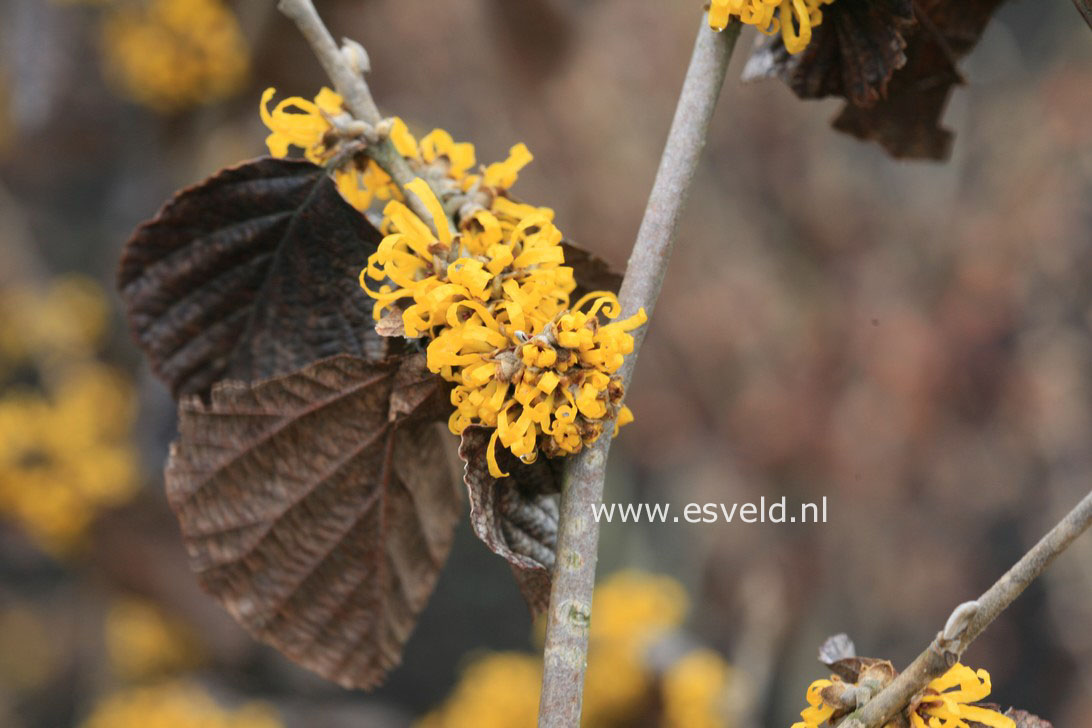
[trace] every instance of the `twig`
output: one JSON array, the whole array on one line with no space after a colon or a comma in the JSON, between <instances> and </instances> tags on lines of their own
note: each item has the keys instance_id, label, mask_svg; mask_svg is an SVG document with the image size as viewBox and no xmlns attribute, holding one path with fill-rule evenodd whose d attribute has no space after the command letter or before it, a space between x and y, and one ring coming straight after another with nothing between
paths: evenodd
<instances>
[{"instance_id":1,"label":"twig","mask_svg":"<svg viewBox=\"0 0 1092 728\"><path fill-rule=\"evenodd\" d=\"M1082 16L1091 29L1092 27L1092 2L1089 0L1073 0L1073 2L1078 11Z\"/></svg>"},{"instance_id":2,"label":"twig","mask_svg":"<svg viewBox=\"0 0 1092 728\"><path fill-rule=\"evenodd\" d=\"M1092 524L1092 490L1082 500L1003 576L975 601L962 604L953 612L944 629L927 649L923 652L881 692L839 724L839 728L878 728L908 706L914 695L934 679L944 674L960 657L967 648L1052 562L1063 551Z\"/></svg>"},{"instance_id":3,"label":"twig","mask_svg":"<svg viewBox=\"0 0 1092 728\"><path fill-rule=\"evenodd\" d=\"M544 654L544 671L539 713L539 728L575 728L579 726L599 533L598 525L592 517L592 506L602 499L610 437L604 436L567 464L561 501L556 566L554 570ZM740 30L736 22L719 34L711 30L704 15L657 175L618 296L625 316L633 315L642 307L651 315L659 295L679 221L705 144L709 125ZM634 349L619 372L625 387L629 386L636 357L645 334L643 327L634 332ZM610 433L612 425L606 422L604 432Z\"/></svg>"},{"instance_id":4,"label":"twig","mask_svg":"<svg viewBox=\"0 0 1092 728\"><path fill-rule=\"evenodd\" d=\"M337 45L318 14L311 0L279 0L278 9L295 23L344 100L346 107L353 116L375 129L383 119L362 73L365 69L358 68ZM412 210L426 223L432 222L431 215L416 195L405 188L416 176L389 138L382 135L377 141L368 145L366 152L398 185ZM352 52L352 45L346 44L345 48ZM360 55L364 55L362 47L358 47Z\"/></svg>"}]
</instances>

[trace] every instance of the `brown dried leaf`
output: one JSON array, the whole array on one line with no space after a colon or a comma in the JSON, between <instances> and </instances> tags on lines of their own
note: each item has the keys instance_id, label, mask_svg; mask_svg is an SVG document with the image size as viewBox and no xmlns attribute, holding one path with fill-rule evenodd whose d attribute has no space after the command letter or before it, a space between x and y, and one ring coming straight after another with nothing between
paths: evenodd
<instances>
[{"instance_id":1,"label":"brown dried leaf","mask_svg":"<svg viewBox=\"0 0 1092 728\"><path fill-rule=\"evenodd\" d=\"M502 470L511 474L506 478L495 479L488 472L486 452L493 429L481 426L472 426L463 431L459 454L466 464L464 478L468 491L471 509L471 524L476 535L495 553L506 559L511 565L521 590L532 612L537 615L547 608L549 600L550 574L554 566L558 523L558 495L560 491L562 461L541 457L533 464L525 464L504 448L498 448L497 459Z\"/></svg>"},{"instance_id":2,"label":"brown dried leaf","mask_svg":"<svg viewBox=\"0 0 1092 728\"><path fill-rule=\"evenodd\" d=\"M857 106L869 106L886 96L888 84L896 70L906 64L904 32L914 23L913 0L841 0L823 8L824 22L814 30L812 41L804 51L795 55L788 53L779 35L761 39L743 71L744 80L777 76L782 79L800 98L813 99L839 95Z\"/></svg>"},{"instance_id":3,"label":"brown dried leaf","mask_svg":"<svg viewBox=\"0 0 1092 728\"><path fill-rule=\"evenodd\" d=\"M1053 728L1053 724L1050 722L1024 711L1011 708L1005 713L1005 716L1013 719L1017 728Z\"/></svg>"},{"instance_id":4,"label":"brown dried leaf","mask_svg":"<svg viewBox=\"0 0 1092 728\"><path fill-rule=\"evenodd\" d=\"M178 193L152 220L139 226L125 248L117 280L133 334L149 357L153 369L177 395L192 393L207 394L213 383L226 378L254 381L294 371L320 359L344 353L375 361L389 355L392 344L375 334L370 301L357 284L357 275L382 236L363 216L343 201L323 169L304 161L263 158L226 169L203 182Z\"/></svg>"},{"instance_id":5,"label":"brown dried leaf","mask_svg":"<svg viewBox=\"0 0 1092 728\"><path fill-rule=\"evenodd\" d=\"M776 37L763 44L745 70L745 77L780 76L802 99L838 94L849 101L832 124L835 128L864 140L877 141L895 158L944 159L950 154L952 135L939 124L953 86L963 82L956 64L975 47L990 18L1004 0L842 0L824 8L824 23L816 29L811 46L799 56L789 56Z\"/></svg>"},{"instance_id":6,"label":"brown dried leaf","mask_svg":"<svg viewBox=\"0 0 1092 728\"><path fill-rule=\"evenodd\" d=\"M571 295L572 300L576 300L581 296L591 291L604 290L617 293L621 287L622 275L616 272L611 265L601 258L569 241L562 241L562 246L564 253L565 265L572 267L577 287Z\"/></svg>"},{"instance_id":7,"label":"brown dried leaf","mask_svg":"<svg viewBox=\"0 0 1092 728\"><path fill-rule=\"evenodd\" d=\"M180 404L180 437L173 447L166 473L168 498L180 521L191 563L203 586L251 633L306 667L347 687L372 688L400 659L402 649L433 588L450 547L461 499L448 474L435 417L443 409L446 391L436 376L422 374L421 356L376 362L343 355L319 361L284 377L251 384L229 381L214 386L207 404L198 397L184 398Z\"/></svg>"},{"instance_id":8,"label":"brown dried leaf","mask_svg":"<svg viewBox=\"0 0 1092 728\"><path fill-rule=\"evenodd\" d=\"M906 66L892 78L887 99L869 109L847 105L833 123L835 128L862 139L877 141L895 158L946 159L950 153L952 133L940 126L940 120L953 86L963 82L955 64L973 49L990 19L1003 0L916 0L918 23L908 43Z\"/></svg>"}]
</instances>

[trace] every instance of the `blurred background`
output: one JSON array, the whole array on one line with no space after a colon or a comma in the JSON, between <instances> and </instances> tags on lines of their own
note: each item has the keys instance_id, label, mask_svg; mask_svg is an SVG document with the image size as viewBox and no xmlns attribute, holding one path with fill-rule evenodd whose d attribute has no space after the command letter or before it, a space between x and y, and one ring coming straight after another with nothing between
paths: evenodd
<instances>
[{"instance_id":1,"label":"blurred background","mask_svg":"<svg viewBox=\"0 0 1092 728\"><path fill-rule=\"evenodd\" d=\"M963 67L971 85L956 91L945 120L958 137L946 164L900 163L827 127L838 102L799 102L780 82L738 83L750 33L741 42L628 401L637 417L614 446L607 501L673 503L829 499L826 524L604 525L599 575L605 584L596 613L588 726L645 725L654 714L673 726L780 726L796 720L808 683L827 674L814 657L825 636L847 631L861 653L905 664L930 641L954 605L978 595L1089 489L1092 471L1092 38L1068 0L1022 0L1005 5ZM268 0L0 0L0 619L0 725L13 728L195 726L246 728L372 726L523 726L537 699L536 632L505 565L461 526L449 563L398 668L374 695L353 694L319 680L248 638L195 584L162 491L161 469L174 429L174 405L133 346L120 315L112 278L123 241L176 189L265 150L257 106L263 88L310 97L327 81L303 42ZM477 145L479 162L501 159L512 144L524 140L537 157L518 182L518 197L555 208L560 229L621 268L636 232L698 23L699 2L636 0L323 0L318 5L335 34L360 39L372 55L372 89L383 111L402 116L418 135L438 125ZM1070 728L1092 727L1092 539L1079 542L971 647L965 662L991 671L996 702L1022 707Z\"/></svg>"}]
</instances>

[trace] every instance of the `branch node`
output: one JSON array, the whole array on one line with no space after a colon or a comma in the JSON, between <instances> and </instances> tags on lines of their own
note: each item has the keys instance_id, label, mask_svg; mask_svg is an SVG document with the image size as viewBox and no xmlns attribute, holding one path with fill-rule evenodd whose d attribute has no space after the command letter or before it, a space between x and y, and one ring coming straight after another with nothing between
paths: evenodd
<instances>
[{"instance_id":1,"label":"branch node","mask_svg":"<svg viewBox=\"0 0 1092 728\"><path fill-rule=\"evenodd\" d=\"M370 73L371 69L370 58L366 50L362 44L350 38L343 38L340 51L343 57L350 68L361 76Z\"/></svg>"}]
</instances>

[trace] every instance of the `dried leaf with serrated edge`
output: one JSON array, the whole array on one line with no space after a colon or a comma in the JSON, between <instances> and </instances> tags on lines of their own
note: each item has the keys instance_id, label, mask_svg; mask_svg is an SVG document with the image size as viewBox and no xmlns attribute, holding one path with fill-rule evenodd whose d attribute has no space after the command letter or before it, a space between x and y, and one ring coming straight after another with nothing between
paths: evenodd
<instances>
[{"instance_id":1,"label":"dried leaf with serrated edge","mask_svg":"<svg viewBox=\"0 0 1092 728\"><path fill-rule=\"evenodd\" d=\"M461 498L448 475L436 418L446 407L446 387L422 367L421 356L375 362L343 355L319 361L288 375L256 383L222 382L213 388L208 404L193 395L180 402L180 437L173 447L166 473L168 498L179 518L192 565L202 584L253 634L320 675L349 687L372 688L399 661L402 649L447 557Z\"/></svg>"},{"instance_id":2,"label":"dried leaf with serrated edge","mask_svg":"<svg viewBox=\"0 0 1092 728\"><path fill-rule=\"evenodd\" d=\"M504 558L511 564L519 586L532 612L537 615L549 605L550 574L554 566L558 520L558 495L560 491L562 460L542 457L532 464L525 464L503 447L497 447L497 463L510 477L497 479L490 475L487 467L486 452L493 429L480 426L470 426L463 431L459 454L466 464L464 478L469 493L471 525L476 535L495 553Z\"/></svg>"},{"instance_id":3,"label":"dried leaf with serrated edge","mask_svg":"<svg viewBox=\"0 0 1092 728\"><path fill-rule=\"evenodd\" d=\"M904 33L914 22L913 0L840 0L823 8L823 23L814 29L811 43L799 54L789 54L780 36L762 37L746 65L743 74L744 80L778 76L801 98L812 99L839 95L857 106L869 106L885 96L891 76L906 63Z\"/></svg>"},{"instance_id":4,"label":"dried leaf with serrated edge","mask_svg":"<svg viewBox=\"0 0 1092 728\"><path fill-rule=\"evenodd\" d=\"M952 132L940 127L940 120L953 86L963 82L955 64L974 48L993 13L1004 0L915 0L918 23L908 43L906 65L891 79L886 100L868 109L847 105L833 123L835 128L860 138L878 142L895 158L943 159L950 155Z\"/></svg>"},{"instance_id":5,"label":"dried leaf with serrated edge","mask_svg":"<svg viewBox=\"0 0 1092 728\"><path fill-rule=\"evenodd\" d=\"M1001 0L841 0L824 8L824 22L816 31L809 49L792 58L775 37L762 45L745 71L745 77L780 76L801 98L842 95L848 102L833 122L834 128L864 140L877 141L895 158L944 159L950 154L952 135L939 124L953 86L963 81L956 64L973 49ZM906 8L913 7L913 23L909 25Z\"/></svg>"},{"instance_id":6,"label":"dried leaf with serrated edge","mask_svg":"<svg viewBox=\"0 0 1092 728\"><path fill-rule=\"evenodd\" d=\"M227 378L253 381L294 371L322 358L344 353L372 360L383 359L394 344L375 334L371 302L357 284L357 275L381 237L367 219L344 201L323 169L304 161L263 158L226 169L203 182L178 193L152 220L141 225L126 246L117 279L132 331L149 358L152 367L176 395L191 393L206 395L214 382Z\"/></svg>"}]
</instances>

